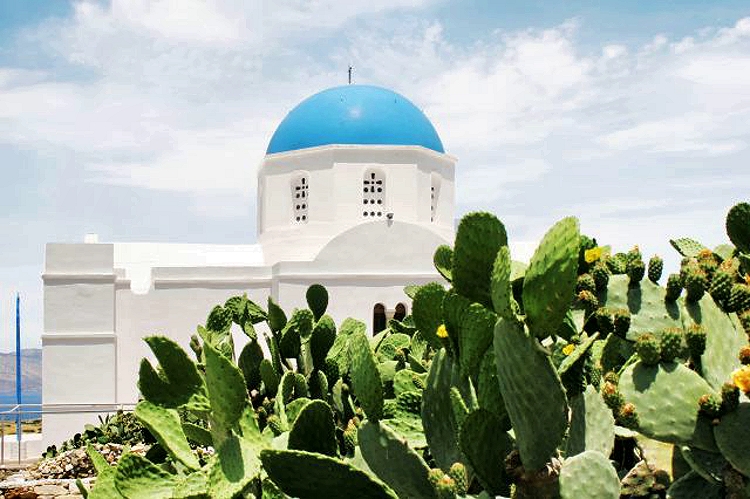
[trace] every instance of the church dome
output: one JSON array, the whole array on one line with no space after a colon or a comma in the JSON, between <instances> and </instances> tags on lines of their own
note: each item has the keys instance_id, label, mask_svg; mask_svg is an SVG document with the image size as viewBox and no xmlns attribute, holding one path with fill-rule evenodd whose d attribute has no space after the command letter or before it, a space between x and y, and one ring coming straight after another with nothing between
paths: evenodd
<instances>
[{"instance_id":1,"label":"church dome","mask_svg":"<svg viewBox=\"0 0 750 499\"><path fill-rule=\"evenodd\" d=\"M319 146L339 144L354 145L404 145L421 146L444 154L443 145L433 125L421 110L402 95L381 87L366 85L346 85L328 89L307 98L290 111L273 134L267 150L268 154L285 152Z\"/></svg>"}]
</instances>

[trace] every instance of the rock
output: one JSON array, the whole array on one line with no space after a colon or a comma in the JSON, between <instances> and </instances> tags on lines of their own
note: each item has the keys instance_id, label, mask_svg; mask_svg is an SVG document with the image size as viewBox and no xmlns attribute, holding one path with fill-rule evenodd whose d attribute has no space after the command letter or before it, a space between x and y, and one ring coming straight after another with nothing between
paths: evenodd
<instances>
[{"instance_id":1,"label":"rock","mask_svg":"<svg viewBox=\"0 0 750 499\"><path fill-rule=\"evenodd\" d=\"M47 495L56 496L66 494L69 492L65 487L58 485L40 485L34 487L33 490L36 494L41 495Z\"/></svg>"}]
</instances>

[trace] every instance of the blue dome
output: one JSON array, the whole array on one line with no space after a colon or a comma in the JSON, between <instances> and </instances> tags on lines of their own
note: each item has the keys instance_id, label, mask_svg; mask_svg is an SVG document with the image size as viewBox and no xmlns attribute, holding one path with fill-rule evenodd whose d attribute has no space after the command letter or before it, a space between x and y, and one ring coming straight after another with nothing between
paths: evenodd
<instances>
[{"instance_id":1,"label":"blue dome","mask_svg":"<svg viewBox=\"0 0 750 499\"><path fill-rule=\"evenodd\" d=\"M306 99L289 112L273 134L267 150L267 154L284 152L326 145L342 144L363 145L410 145L421 146L444 154L443 145L435 129L424 113L402 95L380 87L365 85L346 85L325 90Z\"/></svg>"}]
</instances>

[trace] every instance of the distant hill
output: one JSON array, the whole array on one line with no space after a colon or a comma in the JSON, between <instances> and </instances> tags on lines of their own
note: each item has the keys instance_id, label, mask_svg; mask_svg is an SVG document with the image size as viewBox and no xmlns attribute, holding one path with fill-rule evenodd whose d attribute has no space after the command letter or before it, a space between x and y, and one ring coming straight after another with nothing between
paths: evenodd
<instances>
[{"instance_id":1,"label":"distant hill","mask_svg":"<svg viewBox=\"0 0 750 499\"><path fill-rule=\"evenodd\" d=\"M22 349L22 387L24 392L29 394L33 393L40 394L42 389L42 349ZM0 353L0 395L15 394L15 375L16 369L14 353Z\"/></svg>"}]
</instances>

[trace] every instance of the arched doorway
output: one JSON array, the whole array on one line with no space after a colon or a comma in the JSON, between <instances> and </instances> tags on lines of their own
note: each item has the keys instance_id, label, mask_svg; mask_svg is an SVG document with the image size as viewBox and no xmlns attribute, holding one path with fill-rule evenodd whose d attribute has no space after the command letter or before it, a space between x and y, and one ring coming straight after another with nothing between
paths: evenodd
<instances>
[{"instance_id":1,"label":"arched doorway","mask_svg":"<svg viewBox=\"0 0 750 499\"><path fill-rule=\"evenodd\" d=\"M386 311L385 306L381 303L379 303L374 306L373 313L373 334L376 334L385 329L387 321L386 316Z\"/></svg>"},{"instance_id":2,"label":"arched doorway","mask_svg":"<svg viewBox=\"0 0 750 499\"><path fill-rule=\"evenodd\" d=\"M402 303L398 303L396 306L394 316L393 314L393 319L397 320L398 321L403 321L403 320L406 316L406 306Z\"/></svg>"}]
</instances>

